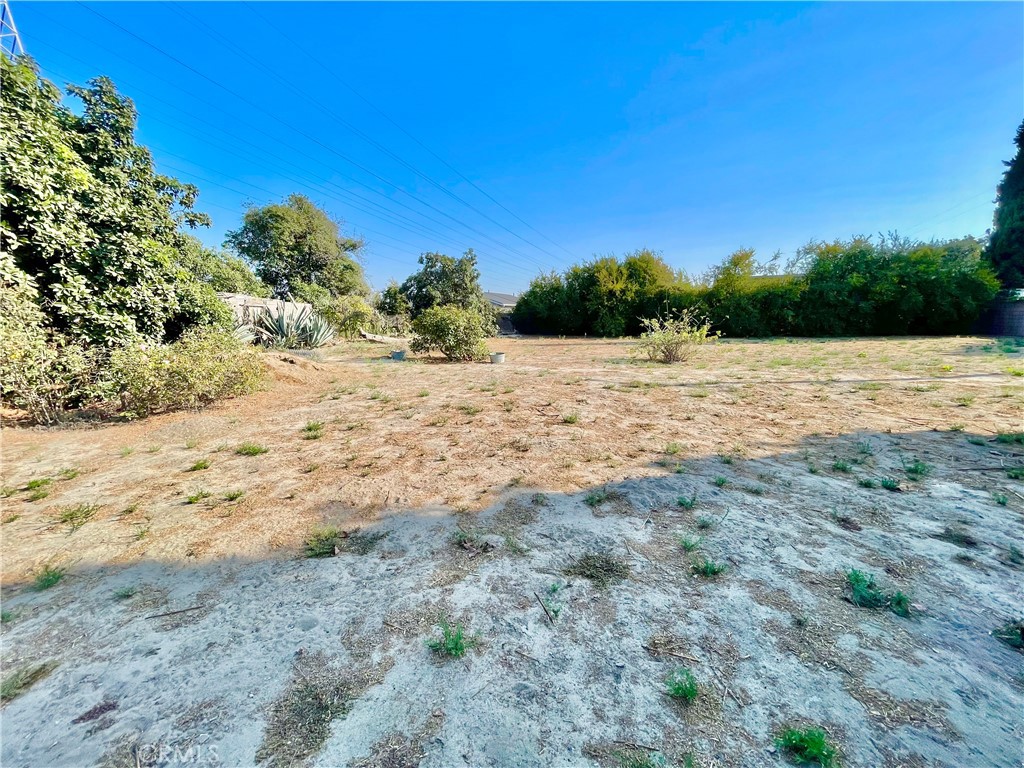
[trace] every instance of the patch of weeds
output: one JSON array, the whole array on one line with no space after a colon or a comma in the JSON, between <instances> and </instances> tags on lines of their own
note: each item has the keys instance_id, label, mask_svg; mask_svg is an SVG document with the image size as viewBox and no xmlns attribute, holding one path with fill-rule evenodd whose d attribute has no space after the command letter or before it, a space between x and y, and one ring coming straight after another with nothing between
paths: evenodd
<instances>
[{"instance_id":1,"label":"patch of weeds","mask_svg":"<svg viewBox=\"0 0 1024 768\"><path fill-rule=\"evenodd\" d=\"M881 478L880 483L881 487L889 491L897 492L901 490L901 485L899 479L891 476L888 476Z\"/></svg>"},{"instance_id":2,"label":"patch of weeds","mask_svg":"<svg viewBox=\"0 0 1024 768\"><path fill-rule=\"evenodd\" d=\"M612 757L618 762L618 768L667 768L666 758L660 752L654 751L648 751L641 749L634 748L626 750L617 750L612 753Z\"/></svg>"},{"instance_id":3,"label":"patch of weeds","mask_svg":"<svg viewBox=\"0 0 1024 768\"><path fill-rule=\"evenodd\" d=\"M195 504L205 499L209 498L212 494L205 490L199 489L187 497L187 504Z\"/></svg>"},{"instance_id":4,"label":"patch of weeds","mask_svg":"<svg viewBox=\"0 0 1024 768\"><path fill-rule=\"evenodd\" d=\"M949 432L963 432L967 426L962 423L954 423L949 426Z\"/></svg>"},{"instance_id":5,"label":"patch of weeds","mask_svg":"<svg viewBox=\"0 0 1024 768\"><path fill-rule=\"evenodd\" d=\"M46 477L48 478L39 478L31 480L25 485L25 490L31 491L47 487L52 483L52 478Z\"/></svg>"},{"instance_id":6,"label":"patch of weeds","mask_svg":"<svg viewBox=\"0 0 1024 768\"><path fill-rule=\"evenodd\" d=\"M688 471L685 465L681 463L677 463L672 470L676 474L684 474Z\"/></svg>"},{"instance_id":7,"label":"patch of weeds","mask_svg":"<svg viewBox=\"0 0 1024 768\"><path fill-rule=\"evenodd\" d=\"M992 634L996 639L1017 650L1024 650L1024 619L1014 621L1010 621L993 631Z\"/></svg>"},{"instance_id":8,"label":"patch of weeds","mask_svg":"<svg viewBox=\"0 0 1024 768\"><path fill-rule=\"evenodd\" d=\"M313 440L320 439L323 435L324 424L320 421L309 421L302 429L302 439Z\"/></svg>"},{"instance_id":9,"label":"patch of weeds","mask_svg":"<svg viewBox=\"0 0 1024 768\"><path fill-rule=\"evenodd\" d=\"M572 566L565 570L566 575L577 576L588 579L598 588L603 589L629 577L630 571L629 565L622 559L606 553L589 553L576 560Z\"/></svg>"},{"instance_id":10,"label":"patch of weeds","mask_svg":"<svg viewBox=\"0 0 1024 768\"><path fill-rule=\"evenodd\" d=\"M0 488L0 497L4 498L8 498L12 496L18 492L18 488L7 486L3 486L5 487Z\"/></svg>"},{"instance_id":11,"label":"patch of weeds","mask_svg":"<svg viewBox=\"0 0 1024 768\"><path fill-rule=\"evenodd\" d=\"M716 522L714 518L706 516L701 516L696 520L696 525L699 530L706 531L711 529L715 526Z\"/></svg>"},{"instance_id":12,"label":"patch of weeds","mask_svg":"<svg viewBox=\"0 0 1024 768\"><path fill-rule=\"evenodd\" d=\"M954 401L958 406L963 407L968 407L973 404L976 399L974 395L968 395L964 396L955 397Z\"/></svg>"},{"instance_id":13,"label":"patch of weeds","mask_svg":"<svg viewBox=\"0 0 1024 768\"><path fill-rule=\"evenodd\" d=\"M728 478L721 476L716 476L713 481L714 485L720 488L722 488L729 484Z\"/></svg>"},{"instance_id":14,"label":"patch of weeds","mask_svg":"<svg viewBox=\"0 0 1024 768\"><path fill-rule=\"evenodd\" d=\"M871 478L861 478L857 483L862 487L871 489L877 487L878 483L875 479Z\"/></svg>"},{"instance_id":15,"label":"patch of weeds","mask_svg":"<svg viewBox=\"0 0 1024 768\"><path fill-rule=\"evenodd\" d=\"M66 575L67 571L66 567L47 564L34 576L33 583L33 588L37 591L43 591L52 587L59 583Z\"/></svg>"},{"instance_id":16,"label":"patch of weeds","mask_svg":"<svg viewBox=\"0 0 1024 768\"><path fill-rule=\"evenodd\" d=\"M933 536L935 538L955 545L963 548L974 549L979 548L980 542L973 535L961 528L945 527L942 532Z\"/></svg>"},{"instance_id":17,"label":"patch of weeds","mask_svg":"<svg viewBox=\"0 0 1024 768\"><path fill-rule=\"evenodd\" d=\"M310 474L314 472L319 468L319 464L313 463L303 468L302 472L305 474Z\"/></svg>"},{"instance_id":18,"label":"patch of weeds","mask_svg":"<svg viewBox=\"0 0 1024 768\"><path fill-rule=\"evenodd\" d=\"M713 578L723 573L727 570L727 566L723 563L718 563L706 557L702 557L696 559L692 564L691 569L694 574L706 578Z\"/></svg>"},{"instance_id":19,"label":"patch of weeds","mask_svg":"<svg viewBox=\"0 0 1024 768\"><path fill-rule=\"evenodd\" d=\"M113 594L115 598L122 601L130 599L138 593L138 588L134 586L128 586L117 589Z\"/></svg>"},{"instance_id":20,"label":"patch of weeds","mask_svg":"<svg viewBox=\"0 0 1024 768\"><path fill-rule=\"evenodd\" d=\"M520 556L527 554L530 549L521 543L511 534L506 533L503 538L504 538L505 549L515 555Z\"/></svg>"},{"instance_id":21,"label":"patch of weeds","mask_svg":"<svg viewBox=\"0 0 1024 768\"><path fill-rule=\"evenodd\" d=\"M392 401L392 397L378 390L374 390L369 394L369 399L381 402L382 403L388 403Z\"/></svg>"},{"instance_id":22,"label":"patch of weeds","mask_svg":"<svg viewBox=\"0 0 1024 768\"><path fill-rule=\"evenodd\" d=\"M506 413L510 413L514 411L516 407L515 401L511 400L505 400L502 404L502 408Z\"/></svg>"},{"instance_id":23,"label":"patch of weeds","mask_svg":"<svg viewBox=\"0 0 1024 768\"><path fill-rule=\"evenodd\" d=\"M417 392L417 397L418 397L422 398L427 397L431 394L430 393L429 391L425 389L424 389Z\"/></svg>"},{"instance_id":24,"label":"patch of weeds","mask_svg":"<svg viewBox=\"0 0 1024 768\"><path fill-rule=\"evenodd\" d=\"M919 459L915 459L912 463L908 464L904 463L904 470L908 478L914 481L917 481L931 474L933 467Z\"/></svg>"},{"instance_id":25,"label":"patch of weeds","mask_svg":"<svg viewBox=\"0 0 1024 768\"><path fill-rule=\"evenodd\" d=\"M58 475L60 479L65 480L70 480L76 478L80 473L79 469L71 468L66 468L59 471Z\"/></svg>"},{"instance_id":26,"label":"patch of weeds","mask_svg":"<svg viewBox=\"0 0 1024 768\"><path fill-rule=\"evenodd\" d=\"M986 444L985 439L977 436L972 436L967 437L967 442L973 445L982 446Z\"/></svg>"},{"instance_id":27,"label":"patch of weeds","mask_svg":"<svg viewBox=\"0 0 1024 768\"><path fill-rule=\"evenodd\" d=\"M531 503L536 506L545 507L550 505L550 502L546 494L540 493L536 493L531 496Z\"/></svg>"},{"instance_id":28,"label":"patch of weeds","mask_svg":"<svg viewBox=\"0 0 1024 768\"><path fill-rule=\"evenodd\" d=\"M466 636L464 627L460 624L452 625L446 618L442 618L438 624L442 634L441 639L433 638L427 641L427 647L436 654L443 657L460 658L465 655L468 650L479 643L479 636Z\"/></svg>"},{"instance_id":29,"label":"patch of weeds","mask_svg":"<svg viewBox=\"0 0 1024 768\"><path fill-rule=\"evenodd\" d=\"M346 532L342 531L335 541L336 551L353 553L360 555L367 555L376 547L378 543L389 535L388 531L370 532Z\"/></svg>"},{"instance_id":30,"label":"patch of weeds","mask_svg":"<svg viewBox=\"0 0 1024 768\"><path fill-rule=\"evenodd\" d=\"M687 704L691 703L699 696L699 686L694 676L690 670L683 666L674 670L665 680L666 692L670 697Z\"/></svg>"},{"instance_id":31,"label":"patch of weeds","mask_svg":"<svg viewBox=\"0 0 1024 768\"><path fill-rule=\"evenodd\" d=\"M824 730L817 728L787 728L779 733L775 740L776 747L784 753L790 761L798 765L817 765L823 768L838 768L838 749L830 740Z\"/></svg>"},{"instance_id":32,"label":"patch of weeds","mask_svg":"<svg viewBox=\"0 0 1024 768\"><path fill-rule=\"evenodd\" d=\"M317 558L335 556L337 543L342 531L334 526L324 526L315 529L309 534L304 542L304 553L306 558Z\"/></svg>"},{"instance_id":33,"label":"patch of weeds","mask_svg":"<svg viewBox=\"0 0 1024 768\"><path fill-rule=\"evenodd\" d=\"M97 505L83 504L61 508L56 518L58 522L69 527L69 534L78 530L95 515L99 508Z\"/></svg>"},{"instance_id":34,"label":"patch of weeds","mask_svg":"<svg viewBox=\"0 0 1024 768\"><path fill-rule=\"evenodd\" d=\"M191 438L185 441L185 448L190 450L196 448L200 442L195 438Z\"/></svg>"},{"instance_id":35,"label":"patch of weeds","mask_svg":"<svg viewBox=\"0 0 1024 768\"><path fill-rule=\"evenodd\" d=\"M1024 445L1024 432L1005 433L1001 432L996 435L996 442L1006 444L1019 444Z\"/></svg>"},{"instance_id":36,"label":"patch of weeds","mask_svg":"<svg viewBox=\"0 0 1024 768\"><path fill-rule=\"evenodd\" d=\"M727 454L720 454L719 459L723 464L730 465L734 464L734 456Z\"/></svg>"},{"instance_id":37,"label":"patch of weeds","mask_svg":"<svg viewBox=\"0 0 1024 768\"><path fill-rule=\"evenodd\" d=\"M742 485L742 490L753 495L760 496L764 495L768 490L762 486L748 484L743 486Z\"/></svg>"},{"instance_id":38,"label":"patch of weeds","mask_svg":"<svg viewBox=\"0 0 1024 768\"><path fill-rule=\"evenodd\" d=\"M889 607L891 611L899 616L906 618L910 616L910 598L901 591L897 591L889 596Z\"/></svg>"},{"instance_id":39,"label":"patch of weeds","mask_svg":"<svg viewBox=\"0 0 1024 768\"><path fill-rule=\"evenodd\" d=\"M886 598L883 592L877 585L872 575L854 569L847 572L847 581L851 591L851 600L857 606L870 608L878 608L886 605Z\"/></svg>"},{"instance_id":40,"label":"patch of weeds","mask_svg":"<svg viewBox=\"0 0 1024 768\"><path fill-rule=\"evenodd\" d=\"M465 415L470 416L474 416L480 413L482 409L474 405L468 404L458 405L456 409Z\"/></svg>"},{"instance_id":41,"label":"patch of weeds","mask_svg":"<svg viewBox=\"0 0 1024 768\"><path fill-rule=\"evenodd\" d=\"M693 398L707 398L710 394L706 388L700 387L699 388L693 389L688 392L688 395Z\"/></svg>"},{"instance_id":42,"label":"patch of weeds","mask_svg":"<svg viewBox=\"0 0 1024 768\"><path fill-rule=\"evenodd\" d=\"M1020 480L1024 480L1024 467L1013 467L1007 469L1007 476L1009 479Z\"/></svg>"},{"instance_id":43,"label":"patch of weeds","mask_svg":"<svg viewBox=\"0 0 1024 768\"><path fill-rule=\"evenodd\" d=\"M688 497L682 496L678 497L677 502L680 507L687 510L691 510L695 508L697 504L697 494L695 493Z\"/></svg>"},{"instance_id":44,"label":"patch of weeds","mask_svg":"<svg viewBox=\"0 0 1024 768\"><path fill-rule=\"evenodd\" d=\"M205 470L210 467L210 461L205 459L196 462L186 471L192 472Z\"/></svg>"},{"instance_id":45,"label":"patch of weeds","mask_svg":"<svg viewBox=\"0 0 1024 768\"><path fill-rule=\"evenodd\" d=\"M590 507L596 507L608 500L609 495L607 491L603 489L600 489L589 492L583 501Z\"/></svg>"},{"instance_id":46,"label":"patch of weeds","mask_svg":"<svg viewBox=\"0 0 1024 768\"><path fill-rule=\"evenodd\" d=\"M864 440L857 443L858 452L862 455L866 456L870 456L874 455L875 451L874 447L870 441Z\"/></svg>"},{"instance_id":47,"label":"patch of weeds","mask_svg":"<svg viewBox=\"0 0 1024 768\"><path fill-rule=\"evenodd\" d=\"M1006 494L1001 493L997 492L993 492L992 496L995 503L1000 506L1007 506L1008 502L1008 498Z\"/></svg>"},{"instance_id":48,"label":"patch of weeds","mask_svg":"<svg viewBox=\"0 0 1024 768\"><path fill-rule=\"evenodd\" d=\"M58 665L54 662L46 662L42 664L24 666L5 676L0 684L0 701L10 701L23 693L34 684L49 675Z\"/></svg>"},{"instance_id":49,"label":"patch of weeds","mask_svg":"<svg viewBox=\"0 0 1024 768\"><path fill-rule=\"evenodd\" d=\"M255 456L267 453L270 448L251 442L244 442L235 449L235 453L239 455L250 456Z\"/></svg>"},{"instance_id":50,"label":"patch of weeds","mask_svg":"<svg viewBox=\"0 0 1024 768\"><path fill-rule=\"evenodd\" d=\"M233 490L225 493L222 497L227 501L235 501L239 499L246 493L242 490Z\"/></svg>"},{"instance_id":51,"label":"patch of weeds","mask_svg":"<svg viewBox=\"0 0 1024 768\"><path fill-rule=\"evenodd\" d=\"M684 551L689 553L698 550L703 541L702 537L679 536L678 539L679 544Z\"/></svg>"},{"instance_id":52,"label":"patch of weeds","mask_svg":"<svg viewBox=\"0 0 1024 768\"><path fill-rule=\"evenodd\" d=\"M163 446L157 444L153 444L146 448L147 453L153 454L159 452Z\"/></svg>"},{"instance_id":53,"label":"patch of weeds","mask_svg":"<svg viewBox=\"0 0 1024 768\"><path fill-rule=\"evenodd\" d=\"M578 413L574 412L562 415L561 420L563 424L571 425L578 423L580 417Z\"/></svg>"},{"instance_id":54,"label":"patch of weeds","mask_svg":"<svg viewBox=\"0 0 1024 768\"><path fill-rule=\"evenodd\" d=\"M683 446L677 442L670 442L665 446L664 453L671 455L675 455L679 453L683 450Z\"/></svg>"},{"instance_id":55,"label":"patch of weeds","mask_svg":"<svg viewBox=\"0 0 1024 768\"><path fill-rule=\"evenodd\" d=\"M837 472L848 473L852 471L852 466L848 461L841 459L836 459L832 465L832 469Z\"/></svg>"},{"instance_id":56,"label":"patch of weeds","mask_svg":"<svg viewBox=\"0 0 1024 768\"><path fill-rule=\"evenodd\" d=\"M2 522L4 524L12 523L19 519L22 516L19 514L10 514L3 517Z\"/></svg>"},{"instance_id":57,"label":"patch of weeds","mask_svg":"<svg viewBox=\"0 0 1024 768\"><path fill-rule=\"evenodd\" d=\"M31 502L41 500L49 496L49 491L44 487L33 490L26 499Z\"/></svg>"},{"instance_id":58,"label":"patch of weeds","mask_svg":"<svg viewBox=\"0 0 1024 768\"><path fill-rule=\"evenodd\" d=\"M807 466L809 473L817 475L820 471L817 465L812 462L808 462Z\"/></svg>"}]
</instances>

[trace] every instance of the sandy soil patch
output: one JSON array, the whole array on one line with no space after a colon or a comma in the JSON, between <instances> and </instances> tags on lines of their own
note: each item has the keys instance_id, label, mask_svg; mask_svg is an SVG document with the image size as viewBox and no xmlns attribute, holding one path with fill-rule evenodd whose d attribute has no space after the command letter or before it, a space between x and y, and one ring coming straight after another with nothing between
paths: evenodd
<instances>
[{"instance_id":1,"label":"sandy soil patch","mask_svg":"<svg viewBox=\"0 0 1024 768\"><path fill-rule=\"evenodd\" d=\"M141 422L51 430L9 426L3 432L3 673L47 663L57 667L1 709L4 765L247 765L611 765L656 752L677 765L748 766L782 764L772 733L787 724L821 724L854 766L1018 765L1024 736L1022 655L990 634L1022 612L1024 487L1007 472L1024 464L1024 446L996 438L1022 429L1021 348L983 338L721 342L684 367L633 363L628 341L501 340L509 360L502 366L385 361L371 344L342 344L314 360L290 354L268 354L274 377L267 391L197 413L166 415ZM853 605L844 577L851 568L871 573L883 590L910 595L911 617ZM461 624L480 641L463 658L441 661L425 647L442 618ZM304 559L303 540L326 523L369 537L340 546L336 557ZM699 699L685 707L664 695L664 678L678 666L688 666L701 686ZM603 584L579 575L588 554L611 557L626 569ZM38 592L32 583L45 567L67 570L57 586ZM726 570L706 577L694 572L706 560ZM308 422L322 422L321 438L305 439ZM255 456L235 452L245 442L268 449Z\"/></svg>"}]
</instances>

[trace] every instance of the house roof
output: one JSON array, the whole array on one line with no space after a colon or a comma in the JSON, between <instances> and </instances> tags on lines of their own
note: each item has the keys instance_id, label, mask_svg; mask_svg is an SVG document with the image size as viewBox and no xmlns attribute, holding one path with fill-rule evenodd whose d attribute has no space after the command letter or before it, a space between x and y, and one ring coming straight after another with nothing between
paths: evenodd
<instances>
[{"instance_id":1,"label":"house roof","mask_svg":"<svg viewBox=\"0 0 1024 768\"><path fill-rule=\"evenodd\" d=\"M513 294L490 292L484 292L483 295L491 304L500 307L514 307L518 301L518 297Z\"/></svg>"}]
</instances>

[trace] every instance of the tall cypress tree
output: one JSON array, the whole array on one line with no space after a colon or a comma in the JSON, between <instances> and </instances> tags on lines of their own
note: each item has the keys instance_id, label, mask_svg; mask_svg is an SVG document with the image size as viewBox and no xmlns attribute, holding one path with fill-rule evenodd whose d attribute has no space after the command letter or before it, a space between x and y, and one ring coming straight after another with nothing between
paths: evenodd
<instances>
[{"instance_id":1,"label":"tall cypress tree","mask_svg":"<svg viewBox=\"0 0 1024 768\"><path fill-rule=\"evenodd\" d=\"M1004 287L1011 288L1024 288L1024 121L1015 134L1016 153L1013 158L1004 164L1008 167L997 189L997 205L994 218L994 226L987 252L987 256Z\"/></svg>"}]
</instances>

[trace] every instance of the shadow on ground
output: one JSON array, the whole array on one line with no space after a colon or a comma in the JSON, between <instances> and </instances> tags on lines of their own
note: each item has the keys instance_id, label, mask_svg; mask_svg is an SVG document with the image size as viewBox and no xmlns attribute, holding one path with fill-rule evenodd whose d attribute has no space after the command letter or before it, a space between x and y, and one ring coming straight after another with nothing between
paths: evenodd
<instances>
[{"instance_id":1,"label":"shadow on ground","mask_svg":"<svg viewBox=\"0 0 1024 768\"><path fill-rule=\"evenodd\" d=\"M1011 766L1019 760L1024 686L1020 653L991 634L1024 605L1021 483L1007 478L1006 468L1022 465L1021 447L961 432L863 433L809 440L784 453L754 460L735 455L680 459L668 451L659 463L665 474L559 495L524 486L509 489L499 504L476 516L428 508L394 513L333 539L326 558L308 559L293 551L262 561L224 560L183 565L149 562L97 568L73 567L60 583L42 592L20 583L5 590L4 674L46 663L57 666L3 707L2 760L5 766L149 765L498 766L642 765L627 761L661 754L669 765L759 766L785 763L772 738L784 725L821 725L842 749L846 766ZM910 597L910 616L853 605L845 575L851 568L871 574L886 597L900 591ZM426 648L442 621L463 625L471 646L464 657L445 660ZM663 680L680 666L692 670L701 692L686 706L667 696Z\"/></svg>"}]
</instances>

